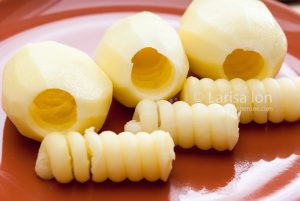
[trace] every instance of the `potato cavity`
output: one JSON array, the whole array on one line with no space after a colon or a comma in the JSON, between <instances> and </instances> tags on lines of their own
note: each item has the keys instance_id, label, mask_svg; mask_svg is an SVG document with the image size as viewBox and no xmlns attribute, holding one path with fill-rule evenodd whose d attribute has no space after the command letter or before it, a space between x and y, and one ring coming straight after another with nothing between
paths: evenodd
<instances>
[{"instance_id":1,"label":"potato cavity","mask_svg":"<svg viewBox=\"0 0 300 201\"><path fill-rule=\"evenodd\" d=\"M66 129L70 127L76 121L77 115L77 106L74 97L69 93L63 90L55 88L47 89L41 92L36 96L31 105L30 110L31 115L35 122L40 126L45 129L53 130L60 129Z\"/></svg>"},{"instance_id":2,"label":"potato cavity","mask_svg":"<svg viewBox=\"0 0 300 201\"><path fill-rule=\"evenodd\" d=\"M131 74L131 79L133 84L140 92L145 93L151 93L155 94L158 91L166 89L174 77L174 69L171 62L168 59L168 58L160 53L155 49L150 47L146 47L138 51L132 58L133 67Z\"/></svg>"},{"instance_id":3,"label":"potato cavity","mask_svg":"<svg viewBox=\"0 0 300 201\"><path fill-rule=\"evenodd\" d=\"M236 49L230 53L226 58L223 64L223 66L224 72L228 79L239 78L246 80L257 77L264 67L264 60L262 56L258 53L254 51L245 50L241 49Z\"/></svg>"}]
</instances>

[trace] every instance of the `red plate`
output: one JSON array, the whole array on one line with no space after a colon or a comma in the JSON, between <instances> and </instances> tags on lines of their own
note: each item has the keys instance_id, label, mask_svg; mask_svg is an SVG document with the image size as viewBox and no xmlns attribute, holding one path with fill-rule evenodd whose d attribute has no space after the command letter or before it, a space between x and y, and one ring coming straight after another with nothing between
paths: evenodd
<instances>
[{"instance_id":1,"label":"red plate","mask_svg":"<svg viewBox=\"0 0 300 201\"><path fill-rule=\"evenodd\" d=\"M1 109L1 127L3 131L0 135L1 164L0 175L0 200L24 200L63 201L90 200L220 200L300 200L300 122L262 125L252 124L241 126L240 139L234 151L230 152L203 151L196 149L185 150L176 148L176 159L169 181L165 183L159 181L152 183L144 181L135 183L127 181L119 183L115 183L108 181L101 183L88 182L84 184L74 182L62 185L54 181L44 181L35 176L34 167L39 144L20 135ZM114 21L137 11L149 10L157 13L170 22L173 26L177 27L179 18L189 3L189 0L126 0L104 1L91 0L87 1L75 0L47 0L43 1L35 0L22 1L12 0L0 0L0 65L2 69L10 55L21 46L29 42L45 40L55 40L79 48L92 56L104 30ZM289 45L288 54L279 76L295 76L300 73L300 16L281 4L269 0L265 2L275 16L287 35ZM133 111L126 108L114 102L108 119L103 129L110 129L117 132L121 131L125 122L130 119Z\"/></svg>"}]
</instances>

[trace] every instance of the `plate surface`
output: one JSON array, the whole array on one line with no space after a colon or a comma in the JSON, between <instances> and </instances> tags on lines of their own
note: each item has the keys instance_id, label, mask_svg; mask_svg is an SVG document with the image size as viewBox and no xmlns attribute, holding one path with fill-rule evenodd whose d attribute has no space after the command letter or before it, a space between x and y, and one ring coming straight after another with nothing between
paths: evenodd
<instances>
[{"instance_id":1,"label":"plate surface","mask_svg":"<svg viewBox=\"0 0 300 201\"><path fill-rule=\"evenodd\" d=\"M240 126L240 139L235 149L231 152L202 151L195 149L184 150L176 147L176 160L173 164L173 170L167 183L158 181L153 183L142 181L137 183L126 181L119 183L110 182L98 183L89 182L82 184L75 182L65 185L60 184L54 181L44 181L35 176L34 167L39 144L20 135L14 126L0 108L1 131L0 136L0 201L25 200L63 201L90 200L175 200L300 200L300 122L296 123L267 124L263 125L251 124ZM4 64L11 55L21 46L27 43L45 40L55 40L80 49L94 57L96 47L105 29L116 20L136 12L146 10L156 12L177 28L179 18L190 1L186 0L148 0L144 1L136 0L125 0L103 1L91 0L87 1L75 0L47 0L43 1L33 0L26 1L8 0L0 0L0 70L1 78ZM300 73L300 16L281 4L267 0L266 4L277 19L287 35L289 48L283 67L278 76L295 76ZM110 113L103 130L109 129L118 132L122 131L124 123L132 117L133 110L125 108L114 101Z\"/></svg>"}]
</instances>

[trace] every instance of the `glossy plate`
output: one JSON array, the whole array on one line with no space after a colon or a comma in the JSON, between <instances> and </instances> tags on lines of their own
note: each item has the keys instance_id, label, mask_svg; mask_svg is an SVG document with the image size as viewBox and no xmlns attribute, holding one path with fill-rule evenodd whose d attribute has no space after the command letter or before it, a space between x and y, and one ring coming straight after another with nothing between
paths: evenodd
<instances>
[{"instance_id":1,"label":"glossy plate","mask_svg":"<svg viewBox=\"0 0 300 201\"><path fill-rule=\"evenodd\" d=\"M8 200L13 201L19 200L28 201L41 200L45 201L110 200L153 200L157 201L162 200L286 200L300 200L300 123L288 123L260 125L256 124L242 125L240 129L240 139L235 149L231 152L202 151L195 149L184 150L176 147L176 160L173 164L174 167L167 184L160 181L152 183L143 181L137 183L126 181L119 183L108 181L101 183L88 182L84 184L74 182L64 185L60 184L55 181L44 181L35 176L34 167L39 144L20 135L1 109L0 160L0 201ZM105 29L116 20L136 12L146 10L156 12L177 28L180 16L190 2L186 0L131 0L103 1L91 0L87 1L75 0L30 0L26 1L10 0L0 0L0 60L1 74L4 65L10 55L18 48L26 43L45 40L55 40L80 49L94 57L96 47ZM300 73L300 16L281 4L269 0L265 2L275 16L287 35L289 47L287 56L283 67L278 76L295 76ZM103 129L110 129L117 132L121 132L125 122L131 118L133 111L113 102L110 114Z\"/></svg>"}]
</instances>

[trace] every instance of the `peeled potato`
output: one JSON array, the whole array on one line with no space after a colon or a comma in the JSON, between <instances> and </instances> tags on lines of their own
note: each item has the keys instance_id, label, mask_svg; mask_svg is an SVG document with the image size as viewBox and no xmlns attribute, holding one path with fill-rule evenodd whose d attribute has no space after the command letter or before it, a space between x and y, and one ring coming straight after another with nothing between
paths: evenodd
<instances>
[{"instance_id":1,"label":"peeled potato","mask_svg":"<svg viewBox=\"0 0 300 201\"><path fill-rule=\"evenodd\" d=\"M262 124L268 121L275 123L279 123L283 121L287 121L292 122L300 120L300 77L290 78L281 78L277 79L270 78L266 78L262 80L252 79L246 81L238 78L233 79L229 81L224 79L213 80L208 78L198 79L191 76L186 81L180 95L180 99L190 104L202 103L208 105L213 103L217 103L222 105L229 104L234 104L240 115L240 122L244 124L250 123L252 121Z\"/></svg>"},{"instance_id":2,"label":"peeled potato","mask_svg":"<svg viewBox=\"0 0 300 201\"><path fill-rule=\"evenodd\" d=\"M41 140L50 132L56 131L65 132L74 130L82 132L88 127L93 126L99 131L106 118L112 99L112 86L111 82L108 78L94 61L82 52L73 48L54 42L41 42L34 44L29 44L19 50L8 62L5 67L3 77L3 109L22 135L37 140Z\"/></svg>"},{"instance_id":3,"label":"peeled potato","mask_svg":"<svg viewBox=\"0 0 300 201\"><path fill-rule=\"evenodd\" d=\"M188 105L188 103L182 101L178 101L172 104L168 101L162 100L156 102L149 100L142 100L136 107L132 120L126 123L123 130L130 132L137 133L142 131L147 132L151 132L157 130L163 130L169 132L175 144L183 148L190 148L194 146L205 150L213 148L219 151L232 150L238 142L239 134L239 116L235 107L233 104L227 104L223 106L218 104L214 104L206 105L199 103Z\"/></svg>"},{"instance_id":4,"label":"peeled potato","mask_svg":"<svg viewBox=\"0 0 300 201\"><path fill-rule=\"evenodd\" d=\"M158 130L150 133L140 132L136 134L128 132L124 132L117 134L111 131L104 131L99 135L94 132L94 128L90 128L85 131L84 135L77 132L70 132L65 135L55 132L45 138L41 144L36 162L35 170L38 176L43 179L50 179L54 178L61 183L67 183L75 179L80 182L87 182L91 177L94 182L102 182L109 179L115 182L120 182L126 179L133 181L139 181L143 179L150 181L155 181L159 179L166 182L172 169L172 162L175 158L174 148L174 144L168 132Z\"/></svg>"},{"instance_id":5,"label":"peeled potato","mask_svg":"<svg viewBox=\"0 0 300 201\"><path fill-rule=\"evenodd\" d=\"M119 21L114 24L107 30L102 39L97 50L96 60L98 64L113 82L114 92L115 98L121 103L129 107L135 107L138 102L142 99L146 99L157 100L170 98L179 92L187 75L189 64L179 37L175 30L168 23L164 21L158 16L149 12L142 12L126 18Z\"/></svg>"},{"instance_id":6,"label":"peeled potato","mask_svg":"<svg viewBox=\"0 0 300 201\"><path fill-rule=\"evenodd\" d=\"M187 9L182 18L180 24L179 33L191 66L191 71L200 77L208 77L214 79L222 78L226 79L241 78L246 80L253 78L261 79L267 77L272 77L276 75L281 66L287 50L287 41L284 33L266 6L261 1L255 0L194 0Z\"/></svg>"}]
</instances>

